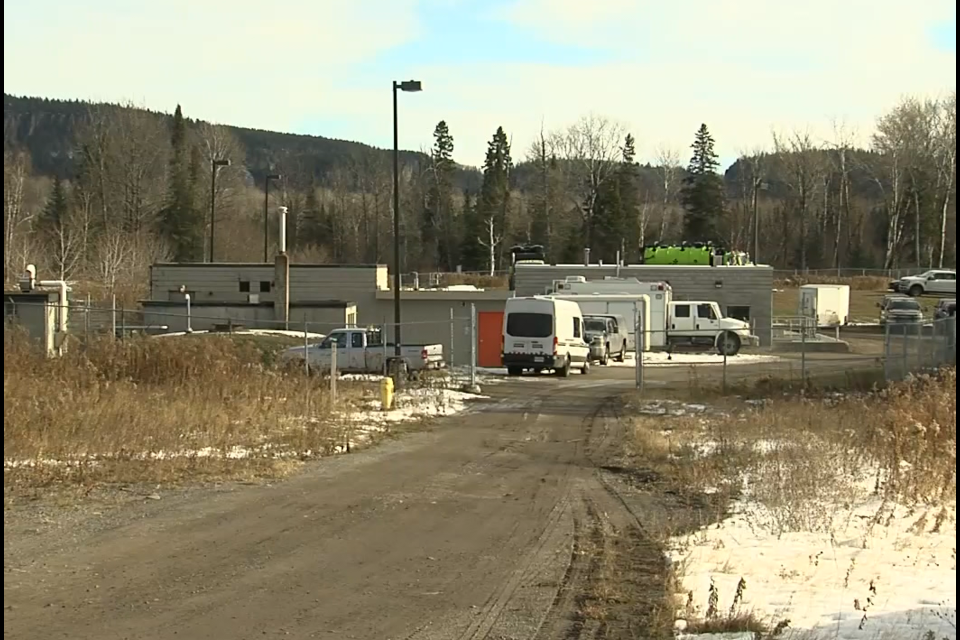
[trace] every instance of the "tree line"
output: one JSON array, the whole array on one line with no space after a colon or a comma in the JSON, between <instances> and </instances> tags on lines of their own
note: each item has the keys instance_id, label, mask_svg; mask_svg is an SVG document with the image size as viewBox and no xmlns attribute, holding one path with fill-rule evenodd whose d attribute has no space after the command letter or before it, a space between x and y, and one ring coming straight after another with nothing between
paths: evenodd
<instances>
[{"instance_id":1,"label":"tree line","mask_svg":"<svg viewBox=\"0 0 960 640\"><path fill-rule=\"evenodd\" d=\"M694 132L689 152L659 147L654 163L638 164L637 138L619 122L591 113L562 129L539 132L528 149L513 150L509 133L500 127L492 133L482 165L477 170L454 163L456 135L444 121L435 126L432 148L403 154L401 165L401 257L405 271L496 271L509 266L509 248L516 243L541 243L552 261L579 261L588 246L594 259L636 261L643 244L711 240L733 250L751 251L756 230L761 261L783 269L954 266L956 259L956 92L944 99L906 98L878 119L868 148L857 147L851 132L837 125L831 140L819 140L801 129L774 134L767 149L743 150L737 162L721 173L714 139L706 123ZM145 283L145 267L158 260L199 261L210 259L211 217L215 231L214 256L217 261L262 261L265 210L271 255L277 246L276 206L288 206L288 247L295 261L357 263L392 262L392 172L389 152L347 142L237 129L186 119L179 105L172 116L129 107L36 101L49 111L69 107L69 117L39 117L23 99L5 98L4 197L5 229L5 280L15 279L29 261L54 277L101 282L112 288ZM282 177L272 182L265 200L265 178L274 173Z\"/></svg>"}]
</instances>

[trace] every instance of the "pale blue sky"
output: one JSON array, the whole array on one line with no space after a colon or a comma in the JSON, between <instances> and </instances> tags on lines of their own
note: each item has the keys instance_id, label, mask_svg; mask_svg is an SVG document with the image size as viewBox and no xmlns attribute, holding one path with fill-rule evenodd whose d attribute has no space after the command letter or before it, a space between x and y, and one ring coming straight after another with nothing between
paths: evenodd
<instances>
[{"instance_id":1,"label":"pale blue sky","mask_svg":"<svg viewBox=\"0 0 960 640\"><path fill-rule=\"evenodd\" d=\"M956 9L950 0L918 0L908 5L892 0L809 0L801 4L769 0L506 0L480 1L458 0L290 0L275 4L241 0L168 0L162 3L116 0L4 0L4 91L9 93L136 103L170 112L179 101L189 116L225 123L357 140L380 146L391 145L390 81L415 77L424 83L424 93L401 96L401 145L407 148L429 147L434 123L445 118L455 136L457 161L479 165L488 137L501 124L512 137L516 156L521 157L540 129L564 128L589 111L616 120L636 136L642 159L652 159L661 148L675 149L684 161L691 136L702 121L712 128L725 161L744 151L770 147L771 130L803 129L826 141L840 124L865 141L875 118L906 93L937 95L956 88Z\"/></svg>"}]
</instances>

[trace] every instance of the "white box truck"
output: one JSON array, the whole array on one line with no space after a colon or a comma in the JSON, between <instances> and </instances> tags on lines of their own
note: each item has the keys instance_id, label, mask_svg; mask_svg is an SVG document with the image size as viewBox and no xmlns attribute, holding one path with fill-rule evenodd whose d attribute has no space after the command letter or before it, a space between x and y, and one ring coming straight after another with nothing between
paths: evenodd
<instances>
[{"instance_id":1,"label":"white box truck","mask_svg":"<svg viewBox=\"0 0 960 640\"><path fill-rule=\"evenodd\" d=\"M799 316L811 319L815 322L817 327L835 327L849 323L850 285L818 284L810 284L799 287Z\"/></svg>"},{"instance_id":2,"label":"white box truck","mask_svg":"<svg viewBox=\"0 0 960 640\"><path fill-rule=\"evenodd\" d=\"M555 298L578 302L584 315L614 313L635 319L635 309L642 300L645 311L641 323L643 350L647 350L686 346L715 347L721 354L736 355L743 346L759 346L759 339L751 333L749 323L737 319L724 317L718 304L713 301L673 301L671 287L664 282L644 283L632 278L607 278L603 280L592 281L577 276L554 282ZM636 344L635 327L630 327L629 336L632 346Z\"/></svg>"}]
</instances>

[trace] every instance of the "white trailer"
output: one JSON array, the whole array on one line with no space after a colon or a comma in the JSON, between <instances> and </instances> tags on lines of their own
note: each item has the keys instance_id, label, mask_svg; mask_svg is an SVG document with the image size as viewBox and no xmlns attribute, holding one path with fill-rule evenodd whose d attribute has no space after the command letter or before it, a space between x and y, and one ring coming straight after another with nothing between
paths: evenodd
<instances>
[{"instance_id":1,"label":"white trailer","mask_svg":"<svg viewBox=\"0 0 960 640\"><path fill-rule=\"evenodd\" d=\"M622 278L609 276L596 280L588 280L583 276L569 276L564 279L554 281L548 293L553 294L606 294L653 295L660 293L672 291L670 285L664 282L642 282L635 278Z\"/></svg>"},{"instance_id":2,"label":"white trailer","mask_svg":"<svg viewBox=\"0 0 960 640\"><path fill-rule=\"evenodd\" d=\"M799 294L799 316L813 320L817 327L834 327L847 324L849 320L850 288L848 285L817 284L808 284L800 287Z\"/></svg>"},{"instance_id":3,"label":"white trailer","mask_svg":"<svg viewBox=\"0 0 960 640\"><path fill-rule=\"evenodd\" d=\"M635 323L637 306L641 301L645 301L645 317L640 320L644 333L642 344L647 352L652 347L666 347L666 333L661 329L667 326L667 307L670 301L670 291L666 290L651 294L584 294L558 293L551 296L558 299L578 302L583 315L620 315L628 320L627 350L634 350L636 343Z\"/></svg>"}]
</instances>

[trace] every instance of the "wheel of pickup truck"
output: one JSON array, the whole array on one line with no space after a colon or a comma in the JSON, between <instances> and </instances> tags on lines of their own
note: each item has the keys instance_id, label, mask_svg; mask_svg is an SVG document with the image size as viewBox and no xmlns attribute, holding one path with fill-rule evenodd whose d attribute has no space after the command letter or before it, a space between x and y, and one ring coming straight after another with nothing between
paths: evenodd
<instances>
[{"instance_id":1,"label":"wheel of pickup truck","mask_svg":"<svg viewBox=\"0 0 960 640\"><path fill-rule=\"evenodd\" d=\"M570 363L568 358L563 364L563 365L555 370L556 375L560 377L569 377L571 368Z\"/></svg>"},{"instance_id":2,"label":"wheel of pickup truck","mask_svg":"<svg viewBox=\"0 0 960 640\"><path fill-rule=\"evenodd\" d=\"M620 351L616 357L614 358L618 362L625 362L626 356L626 349L625 345L623 346L622 346Z\"/></svg>"},{"instance_id":3,"label":"wheel of pickup truck","mask_svg":"<svg viewBox=\"0 0 960 640\"><path fill-rule=\"evenodd\" d=\"M730 357L737 355L741 347L741 341L739 336L732 332L726 331L719 336L716 342L718 353L725 356Z\"/></svg>"},{"instance_id":4,"label":"wheel of pickup truck","mask_svg":"<svg viewBox=\"0 0 960 640\"><path fill-rule=\"evenodd\" d=\"M507 370L509 376L514 377L521 376L523 370L519 367L508 367Z\"/></svg>"},{"instance_id":5,"label":"wheel of pickup truck","mask_svg":"<svg viewBox=\"0 0 960 640\"><path fill-rule=\"evenodd\" d=\"M609 347L606 347L600 360L599 361L600 366L606 366L609 364L610 356L609 351Z\"/></svg>"},{"instance_id":6,"label":"wheel of pickup truck","mask_svg":"<svg viewBox=\"0 0 960 640\"><path fill-rule=\"evenodd\" d=\"M918 284L914 284L909 288L908 293L911 297L920 297L923 295L924 291L923 287Z\"/></svg>"}]
</instances>

